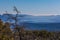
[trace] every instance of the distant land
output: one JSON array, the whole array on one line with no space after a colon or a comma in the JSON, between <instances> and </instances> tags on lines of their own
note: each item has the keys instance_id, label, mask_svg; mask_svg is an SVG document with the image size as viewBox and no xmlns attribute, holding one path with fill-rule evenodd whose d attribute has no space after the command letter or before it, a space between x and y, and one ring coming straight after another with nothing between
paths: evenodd
<instances>
[{"instance_id":1,"label":"distant land","mask_svg":"<svg viewBox=\"0 0 60 40\"><path fill-rule=\"evenodd\" d=\"M27 28L25 29L30 30L42 30L55 31L60 31L60 15L52 16L35 16L22 14L20 15L18 15L18 19L20 23L24 23L24 24ZM6 14L2 14L4 15L0 15L0 17L3 21L7 21L5 20L10 16L6 16ZM14 14L8 14L14 16L16 15ZM10 22L13 22L13 20L10 20Z\"/></svg>"},{"instance_id":2,"label":"distant land","mask_svg":"<svg viewBox=\"0 0 60 40\"><path fill-rule=\"evenodd\" d=\"M60 15L53 16L55 15L47 16L35 16L22 14L21 15L17 15L19 16L18 19L22 22L28 22L32 23L30 22L35 23L60 23ZM5 20L9 17L5 15L7 14L2 14L4 15L0 15L0 18L4 20ZM8 14L11 15L15 16L15 14Z\"/></svg>"}]
</instances>

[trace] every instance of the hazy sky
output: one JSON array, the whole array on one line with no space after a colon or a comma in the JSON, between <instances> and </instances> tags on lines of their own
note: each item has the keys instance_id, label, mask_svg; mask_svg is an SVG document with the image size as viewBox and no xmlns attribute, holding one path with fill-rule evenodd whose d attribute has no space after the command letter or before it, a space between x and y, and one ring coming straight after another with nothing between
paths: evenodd
<instances>
[{"instance_id":1,"label":"hazy sky","mask_svg":"<svg viewBox=\"0 0 60 40\"><path fill-rule=\"evenodd\" d=\"M57 15L58 14L59 16L60 12L60 0L0 0L0 13L4 13L6 10L10 13L14 13L13 10L13 6L15 5L20 12L21 10L21 14L25 14L38 15Z\"/></svg>"}]
</instances>

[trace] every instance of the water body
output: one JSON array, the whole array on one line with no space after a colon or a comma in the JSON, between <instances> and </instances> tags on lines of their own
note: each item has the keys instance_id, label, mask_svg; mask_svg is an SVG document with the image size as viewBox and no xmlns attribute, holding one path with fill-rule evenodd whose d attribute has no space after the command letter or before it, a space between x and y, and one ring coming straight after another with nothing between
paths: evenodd
<instances>
[{"instance_id":1,"label":"water body","mask_svg":"<svg viewBox=\"0 0 60 40\"><path fill-rule=\"evenodd\" d=\"M22 15L18 15L21 16L25 16L23 18L19 17L21 18L18 18L20 23L26 21L26 23L24 23L24 27L25 25L26 29L31 30L41 30L54 31L60 31L60 18L59 20L60 16L60 15L58 16L59 15L55 16L37 16L25 15L26 16ZM10 16L3 15L0 15L0 17L5 23L6 19ZM9 20L10 22L14 22L15 21ZM14 14L13 16L15 16ZM9 13L9 15L10 15L10 14ZM21 21L22 20L24 21ZM45 22L45 23L44 24L44 22Z\"/></svg>"},{"instance_id":2,"label":"water body","mask_svg":"<svg viewBox=\"0 0 60 40\"><path fill-rule=\"evenodd\" d=\"M60 23L25 23L26 28L28 28L28 30L42 30L53 31L60 31Z\"/></svg>"}]
</instances>

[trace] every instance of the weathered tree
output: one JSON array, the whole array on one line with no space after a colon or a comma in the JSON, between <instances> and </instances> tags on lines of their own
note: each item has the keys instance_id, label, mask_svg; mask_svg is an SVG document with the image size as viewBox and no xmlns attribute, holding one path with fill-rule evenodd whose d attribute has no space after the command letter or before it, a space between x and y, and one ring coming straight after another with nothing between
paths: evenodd
<instances>
[{"instance_id":1,"label":"weathered tree","mask_svg":"<svg viewBox=\"0 0 60 40\"><path fill-rule=\"evenodd\" d=\"M15 28L13 28L14 36L14 38L16 34L17 35L16 33L20 34L17 36L19 36L19 40L21 40L21 36L22 32L21 34L23 28L25 27L20 27L22 26L18 25L19 19L18 21L18 17L22 17L17 15L20 15L18 14L22 12L18 11L18 10L15 5L14 8L13 6L15 13L16 11L16 15L15 16L11 15L6 11L6 14L8 17L7 21L10 21L11 19L16 22L12 23L9 24L11 24L10 27L11 25Z\"/></svg>"}]
</instances>

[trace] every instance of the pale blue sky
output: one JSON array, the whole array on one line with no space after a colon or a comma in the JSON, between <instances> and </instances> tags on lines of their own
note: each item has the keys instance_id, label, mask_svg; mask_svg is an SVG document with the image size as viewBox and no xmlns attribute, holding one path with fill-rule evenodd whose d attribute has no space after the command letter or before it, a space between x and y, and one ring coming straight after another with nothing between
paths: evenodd
<instances>
[{"instance_id":1,"label":"pale blue sky","mask_svg":"<svg viewBox=\"0 0 60 40\"><path fill-rule=\"evenodd\" d=\"M49 15L47 14L53 15L60 14L60 0L0 0L0 13L4 13L6 10L10 13L14 13L13 10L13 8L14 4L20 12L21 11L22 14L26 14L37 15L43 15L41 14L45 15Z\"/></svg>"}]
</instances>

